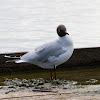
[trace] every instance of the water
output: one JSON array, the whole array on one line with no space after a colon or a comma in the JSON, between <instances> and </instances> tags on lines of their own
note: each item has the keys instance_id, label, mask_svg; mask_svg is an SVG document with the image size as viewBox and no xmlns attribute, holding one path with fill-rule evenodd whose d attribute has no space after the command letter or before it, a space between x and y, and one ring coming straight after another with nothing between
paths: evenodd
<instances>
[{"instance_id":1,"label":"water","mask_svg":"<svg viewBox=\"0 0 100 100\"><path fill-rule=\"evenodd\" d=\"M49 40L52 40L56 38L56 28L59 24L63 24L67 27L68 33L70 33L72 36L72 40L73 38L75 48L84 47L93 47L100 46L100 36L99 32L100 32L99 28L100 24L100 1L98 0L0 0L0 53L9 52L13 52L28 51L33 49L39 45Z\"/></svg>"}]
</instances>

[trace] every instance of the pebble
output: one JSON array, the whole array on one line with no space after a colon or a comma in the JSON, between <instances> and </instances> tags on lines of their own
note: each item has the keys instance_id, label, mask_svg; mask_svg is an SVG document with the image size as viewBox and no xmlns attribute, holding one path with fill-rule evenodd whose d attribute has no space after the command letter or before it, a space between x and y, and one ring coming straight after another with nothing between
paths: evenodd
<instances>
[{"instance_id":1,"label":"pebble","mask_svg":"<svg viewBox=\"0 0 100 100\"><path fill-rule=\"evenodd\" d=\"M93 83L93 84L99 81L95 79L91 79L88 81L85 82L88 83Z\"/></svg>"},{"instance_id":2,"label":"pebble","mask_svg":"<svg viewBox=\"0 0 100 100\"><path fill-rule=\"evenodd\" d=\"M68 84L72 85L76 85L77 83L77 81L73 81L63 80L56 79L58 80L44 80L43 78L33 79L22 79L22 80L17 78L11 79L6 78L4 81L4 84L8 86L8 91L5 93L8 94L9 92L13 92L23 87L26 88L34 87L32 88L37 89L41 89L50 90L54 89L58 86L59 88L59 86ZM48 87L45 87L44 83L45 84L46 83L51 83L52 85ZM67 89L65 86L64 89Z\"/></svg>"},{"instance_id":3,"label":"pebble","mask_svg":"<svg viewBox=\"0 0 100 100\"><path fill-rule=\"evenodd\" d=\"M13 85L9 85L8 88L15 88L15 86Z\"/></svg>"},{"instance_id":4,"label":"pebble","mask_svg":"<svg viewBox=\"0 0 100 100\"><path fill-rule=\"evenodd\" d=\"M0 86L0 89L3 89L3 86Z\"/></svg>"},{"instance_id":5,"label":"pebble","mask_svg":"<svg viewBox=\"0 0 100 100\"><path fill-rule=\"evenodd\" d=\"M14 88L14 86L25 87L32 87L36 86L43 85L46 83L52 83L54 85L58 85L67 84L71 84L75 85L79 82L75 81L71 81L63 80L56 79L58 80L45 80L42 78L34 79L30 79L26 80L28 79L23 79L21 80L17 78L11 79L6 78L4 82L6 86L7 84L9 87L10 88Z\"/></svg>"},{"instance_id":6,"label":"pebble","mask_svg":"<svg viewBox=\"0 0 100 100\"><path fill-rule=\"evenodd\" d=\"M6 91L5 94L7 94L11 92L16 92L16 90L8 90L10 91Z\"/></svg>"}]
</instances>

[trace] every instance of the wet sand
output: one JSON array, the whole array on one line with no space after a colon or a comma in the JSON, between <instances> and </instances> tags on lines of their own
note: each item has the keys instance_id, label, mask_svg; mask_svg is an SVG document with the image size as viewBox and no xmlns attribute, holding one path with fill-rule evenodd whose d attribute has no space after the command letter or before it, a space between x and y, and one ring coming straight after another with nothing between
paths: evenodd
<instances>
[{"instance_id":1,"label":"wet sand","mask_svg":"<svg viewBox=\"0 0 100 100\"><path fill-rule=\"evenodd\" d=\"M15 85L15 81L14 81L15 79L11 79L10 78L8 82L8 79L5 80L7 80L6 82L8 83L5 83L10 85L6 86L0 86L0 100L26 100L24 99L33 100L100 100L100 85L94 85L93 84L91 80L91 85L77 85L77 82L73 81L68 81L66 80L62 81L60 80L56 81L56 80L48 82L49 83L45 83L42 85L37 85L37 87L32 86L30 87L24 86L26 85L22 86ZM24 79L24 82L26 83L25 81L28 81ZM58 82L62 82L61 84L59 83L58 85ZM94 84L97 82L95 80ZM43 80L42 78L39 80ZM17 83L19 82L17 81L16 81ZM20 79L16 79L17 80L18 80ZM31 79L30 81L32 81Z\"/></svg>"},{"instance_id":2,"label":"wet sand","mask_svg":"<svg viewBox=\"0 0 100 100\"><path fill-rule=\"evenodd\" d=\"M11 92L7 94L5 94L1 93L1 90L0 93L0 100L27 100L25 99L32 100L100 100L100 85L91 85L87 86L77 86L77 88L71 89L64 89L66 90L62 89L56 89L59 91L55 93L51 92L35 92L31 91L32 89L33 88L29 89L22 89L21 91L17 92Z\"/></svg>"}]
</instances>

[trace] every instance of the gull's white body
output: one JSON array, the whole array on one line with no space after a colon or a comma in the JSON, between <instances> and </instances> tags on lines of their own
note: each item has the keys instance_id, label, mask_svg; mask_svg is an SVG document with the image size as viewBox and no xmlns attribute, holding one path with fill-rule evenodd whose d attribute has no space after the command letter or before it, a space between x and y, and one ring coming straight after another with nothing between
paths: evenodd
<instances>
[{"instance_id":1,"label":"gull's white body","mask_svg":"<svg viewBox=\"0 0 100 100\"><path fill-rule=\"evenodd\" d=\"M21 63L26 62L34 64L39 66L43 68L49 69L53 69L55 65L56 66L57 66L65 62L70 58L72 54L74 49L73 48L73 43L69 35L64 35L66 36L60 37L57 39L51 42L46 43L40 46L34 50L30 52L27 53L20 58L20 60L17 60L16 63Z\"/></svg>"}]
</instances>

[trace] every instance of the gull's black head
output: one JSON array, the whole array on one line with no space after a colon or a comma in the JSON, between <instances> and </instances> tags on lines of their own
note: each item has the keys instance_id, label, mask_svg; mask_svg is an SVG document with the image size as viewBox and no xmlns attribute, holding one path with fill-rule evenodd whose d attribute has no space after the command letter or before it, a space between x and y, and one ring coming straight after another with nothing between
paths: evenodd
<instances>
[{"instance_id":1,"label":"gull's black head","mask_svg":"<svg viewBox=\"0 0 100 100\"><path fill-rule=\"evenodd\" d=\"M57 32L60 37L62 37L66 35L70 35L65 31L67 31L65 26L61 24L61 26L60 24L57 28Z\"/></svg>"}]
</instances>

